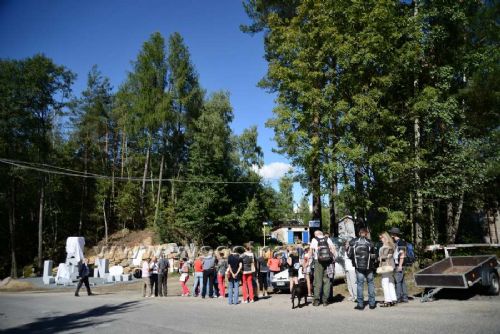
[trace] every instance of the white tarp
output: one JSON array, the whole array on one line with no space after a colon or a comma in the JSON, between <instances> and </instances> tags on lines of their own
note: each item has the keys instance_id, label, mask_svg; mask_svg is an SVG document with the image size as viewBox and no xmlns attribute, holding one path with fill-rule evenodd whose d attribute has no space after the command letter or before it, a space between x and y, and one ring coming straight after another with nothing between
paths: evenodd
<instances>
[{"instance_id":1,"label":"white tarp","mask_svg":"<svg viewBox=\"0 0 500 334\"><path fill-rule=\"evenodd\" d=\"M60 263L58 267L57 273L55 279L57 283L64 283L72 280L70 278L70 273L66 264L64 263Z\"/></svg>"},{"instance_id":2,"label":"white tarp","mask_svg":"<svg viewBox=\"0 0 500 334\"><path fill-rule=\"evenodd\" d=\"M73 257L78 261L79 261L83 260L84 256L83 252L85 243L85 241L84 237L68 237L66 242L66 246L67 258L69 258Z\"/></svg>"}]
</instances>

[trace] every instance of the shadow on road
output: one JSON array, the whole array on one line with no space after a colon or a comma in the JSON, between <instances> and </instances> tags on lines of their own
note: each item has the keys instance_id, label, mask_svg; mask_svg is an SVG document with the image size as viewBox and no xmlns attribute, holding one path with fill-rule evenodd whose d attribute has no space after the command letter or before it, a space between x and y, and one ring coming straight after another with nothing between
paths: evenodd
<instances>
[{"instance_id":1,"label":"shadow on road","mask_svg":"<svg viewBox=\"0 0 500 334\"><path fill-rule=\"evenodd\" d=\"M80 312L60 316L46 317L39 318L28 324L17 327L10 328L3 331L6 333L56 333L64 331L73 331L78 330L87 331L92 329L87 327L95 326L107 322L114 321L111 319L98 319L102 316L122 313L126 312L135 306L139 302L135 301L131 301L115 305L105 305Z\"/></svg>"}]
</instances>

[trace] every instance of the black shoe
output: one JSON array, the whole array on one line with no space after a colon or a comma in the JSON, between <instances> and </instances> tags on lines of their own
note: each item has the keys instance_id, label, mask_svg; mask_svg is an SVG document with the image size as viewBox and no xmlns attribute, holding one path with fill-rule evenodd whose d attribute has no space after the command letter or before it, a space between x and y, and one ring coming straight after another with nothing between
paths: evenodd
<instances>
[{"instance_id":1,"label":"black shoe","mask_svg":"<svg viewBox=\"0 0 500 334\"><path fill-rule=\"evenodd\" d=\"M90 294L87 295L89 296L95 296L95 294L94 293L90 293Z\"/></svg>"},{"instance_id":2,"label":"black shoe","mask_svg":"<svg viewBox=\"0 0 500 334\"><path fill-rule=\"evenodd\" d=\"M319 301L315 300L313 303L313 306L319 306Z\"/></svg>"},{"instance_id":3,"label":"black shoe","mask_svg":"<svg viewBox=\"0 0 500 334\"><path fill-rule=\"evenodd\" d=\"M325 307L326 307L330 304L328 302L324 302L323 305Z\"/></svg>"},{"instance_id":4,"label":"black shoe","mask_svg":"<svg viewBox=\"0 0 500 334\"><path fill-rule=\"evenodd\" d=\"M357 310L364 310L364 306L357 305L354 309Z\"/></svg>"},{"instance_id":5,"label":"black shoe","mask_svg":"<svg viewBox=\"0 0 500 334\"><path fill-rule=\"evenodd\" d=\"M399 300L398 299L398 303L407 303L410 301L406 300L401 300L403 299Z\"/></svg>"},{"instance_id":6,"label":"black shoe","mask_svg":"<svg viewBox=\"0 0 500 334\"><path fill-rule=\"evenodd\" d=\"M376 304L372 305L370 305L369 308L370 309L372 310L376 308Z\"/></svg>"},{"instance_id":7,"label":"black shoe","mask_svg":"<svg viewBox=\"0 0 500 334\"><path fill-rule=\"evenodd\" d=\"M75 297L79 297L79 294L75 294Z\"/></svg>"}]
</instances>

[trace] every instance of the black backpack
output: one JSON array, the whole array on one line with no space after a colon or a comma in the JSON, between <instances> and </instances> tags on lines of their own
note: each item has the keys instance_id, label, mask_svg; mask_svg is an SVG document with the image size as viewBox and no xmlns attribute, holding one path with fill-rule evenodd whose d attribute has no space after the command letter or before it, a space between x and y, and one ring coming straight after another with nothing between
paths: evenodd
<instances>
[{"instance_id":1,"label":"black backpack","mask_svg":"<svg viewBox=\"0 0 500 334\"><path fill-rule=\"evenodd\" d=\"M328 239L325 237L320 238L316 237L316 239L318 243L317 254L319 263L320 262L332 262L333 258L328 244Z\"/></svg>"}]
</instances>

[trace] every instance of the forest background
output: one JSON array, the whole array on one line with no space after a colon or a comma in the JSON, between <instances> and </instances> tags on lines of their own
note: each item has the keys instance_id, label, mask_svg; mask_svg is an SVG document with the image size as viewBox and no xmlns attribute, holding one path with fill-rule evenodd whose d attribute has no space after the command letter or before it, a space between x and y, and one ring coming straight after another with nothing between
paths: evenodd
<instances>
[{"instance_id":1,"label":"forest background","mask_svg":"<svg viewBox=\"0 0 500 334\"><path fill-rule=\"evenodd\" d=\"M500 101L499 3L495 1L279 0L247 0L242 3L251 23L242 23L241 32L263 38L268 71L258 85L276 95L276 104L267 126L275 131L276 151L290 159L294 169L274 188L256 173L263 163L263 150L258 144L257 126L250 126L237 136L230 127L234 116L229 91L205 92L188 48L179 32L166 36L154 32L139 50L124 81L115 90L97 65L88 70L87 87L77 97L72 92L75 73L40 53L24 59L1 59L0 65L0 276L16 276L24 265L33 264L40 269L43 259L62 257L66 236L83 235L90 245L121 229L155 229L161 241L206 244L235 244L261 238L263 221L321 220L323 228L336 235L338 219L347 214L355 216L357 226L368 226L375 232L398 225L420 250L425 244L483 241L490 217L498 219L500 179ZM299 182L308 193L294 208L292 184ZM70 124L71 132L62 132L63 124Z\"/></svg>"}]
</instances>

